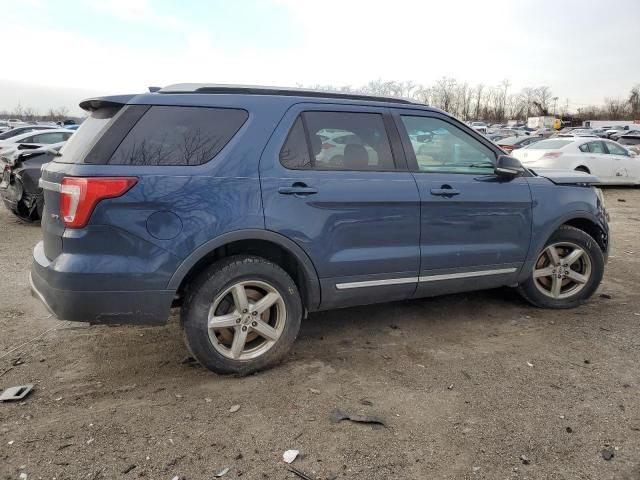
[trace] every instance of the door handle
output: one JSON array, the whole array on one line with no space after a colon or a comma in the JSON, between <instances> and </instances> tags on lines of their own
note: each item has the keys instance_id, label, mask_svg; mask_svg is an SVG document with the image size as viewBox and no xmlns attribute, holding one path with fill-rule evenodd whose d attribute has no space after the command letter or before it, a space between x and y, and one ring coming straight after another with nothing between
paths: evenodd
<instances>
[{"instance_id":1,"label":"door handle","mask_svg":"<svg viewBox=\"0 0 640 480\"><path fill-rule=\"evenodd\" d=\"M310 195L318 193L318 191L316 188L305 185L307 184L295 182L292 186L286 187L279 187L278 190L279 193L285 195Z\"/></svg>"},{"instance_id":2,"label":"door handle","mask_svg":"<svg viewBox=\"0 0 640 480\"><path fill-rule=\"evenodd\" d=\"M443 186L442 188L432 188L430 191L431 194L437 196L441 196L446 197L458 195L460 194L460 191L447 186Z\"/></svg>"}]
</instances>

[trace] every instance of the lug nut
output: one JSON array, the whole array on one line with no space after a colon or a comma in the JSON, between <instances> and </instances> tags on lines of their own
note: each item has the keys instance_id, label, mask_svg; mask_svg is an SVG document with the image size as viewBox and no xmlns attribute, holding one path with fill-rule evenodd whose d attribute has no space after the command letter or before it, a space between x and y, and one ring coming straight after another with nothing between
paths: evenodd
<instances>
[{"instance_id":1,"label":"lug nut","mask_svg":"<svg viewBox=\"0 0 640 480\"><path fill-rule=\"evenodd\" d=\"M247 331L247 326L242 326L242 331Z\"/></svg>"},{"instance_id":2,"label":"lug nut","mask_svg":"<svg viewBox=\"0 0 640 480\"><path fill-rule=\"evenodd\" d=\"M255 327L257 326L257 322L253 321L255 322L252 322L252 326Z\"/></svg>"},{"instance_id":3,"label":"lug nut","mask_svg":"<svg viewBox=\"0 0 640 480\"><path fill-rule=\"evenodd\" d=\"M248 308L247 310L246 308L242 310L242 313L245 314L248 312Z\"/></svg>"},{"instance_id":4,"label":"lug nut","mask_svg":"<svg viewBox=\"0 0 640 480\"><path fill-rule=\"evenodd\" d=\"M236 318L236 323L238 323L238 325L241 321L241 320L239 317L237 320Z\"/></svg>"},{"instance_id":5,"label":"lug nut","mask_svg":"<svg viewBox=\"0 0 640 480\"><path fill-rule=\"evenodd\" d=\"M257 311L253 311L251 314L254 316L257 316L258 312Z\"/></svg>"}]
</instances>

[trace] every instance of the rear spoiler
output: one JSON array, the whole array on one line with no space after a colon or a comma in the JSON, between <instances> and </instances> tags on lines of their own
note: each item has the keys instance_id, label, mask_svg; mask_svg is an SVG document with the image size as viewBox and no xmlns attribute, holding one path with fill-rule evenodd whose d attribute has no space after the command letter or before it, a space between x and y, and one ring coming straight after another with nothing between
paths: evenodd
<instances>
[{"instance_id":1,"label":"rear spoiler","mask_svg":"<svg viewBox=\"0 0 640 480\"><path fill-rule=\"evenodd\" d=\"M134 93L130 95L122 95L112 96L96 97L87 99L80 102L79 106L84 110L89 112L108 107L116 107L121 106L127 104L130 100L136 96Z\"/></svg>"}]
</instances>

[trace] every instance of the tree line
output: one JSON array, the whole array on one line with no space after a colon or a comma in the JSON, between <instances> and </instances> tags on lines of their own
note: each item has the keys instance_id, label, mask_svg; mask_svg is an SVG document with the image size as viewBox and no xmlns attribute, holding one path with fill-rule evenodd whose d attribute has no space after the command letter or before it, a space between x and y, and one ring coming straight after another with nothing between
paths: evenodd
<instances>
[{"instance_id":1,"label":"tree line","mask_svg":"<svg viewBox=\"0 0 640 480\"><path fill-rule=\"evenodd\" d=\"M561 117L571 117L583 120L629 120L640 119L640 84L633 87L626 99L605 98L603 105L593 105L580 108L576 111L570 111L568 99L562 102L548 86L526 87L517 92L510 92L511 83L506 79L498 85L477 84L473 86L449 77L443 77L430 86L426 86L410 81L393 81L375 80L359 87L345 86L315 85L311 88L343 92L402 97L442 109L464 120L481 120L493 123L503 123L511 119L526 120L528 117L554 115Z\"/></svg>"},{"instance_id":2,"label":"tree line","mask_svg":"<svg viewBox=\"0 0 640 480\"><path fill-rule=\"evenodd\" d=\"M45 112L41 113L37 110L31 107L23 107L20 103L12 110L4 110L0 111L0 119L18 119L29 122L40 121L62 121L70 118L69 115L69 110L67 107L61 106L57 108L50 108Z\"/></svg>"}]
</instances>

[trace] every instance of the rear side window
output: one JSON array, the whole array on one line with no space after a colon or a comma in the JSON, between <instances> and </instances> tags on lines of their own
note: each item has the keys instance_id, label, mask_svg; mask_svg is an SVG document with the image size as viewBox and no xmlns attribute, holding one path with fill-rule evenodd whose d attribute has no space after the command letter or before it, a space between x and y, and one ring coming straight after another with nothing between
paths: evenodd
<instances>
[{"instance_id":1,"label":"rear side window","mask_svg":"<svg viewBox=\"0 0 640 480\"><path fill-rule=\"evenodd\" d=\"M394 171L395 167L390 145L382 115L373 113L333 112L312 111L303 113L295 122L280 153L281 164L287 168L296 169L364 171Z\"/></svg>"},{"instance_id":2,"label":"rear side window","mask_svg":"<svg viewBox=\"0 0 640 480\"><path fill-rule=\"evenodd\" d=\"M90 150L99 139L109 126L111 121L118 111L118 108L102 108L91 113L91 115L83 121L81 125L69 139L60 151L61 156L53 158L55 163L81 163L85 162L85 158Z\"/></svg>"},{"instance_id":3,"label":"rear side window","mask_svg":"<svg viewBox=\"0 0 640 480\"><path fill-rule=\"evenodd\" d=\"M214 158L239 130L249 116L245 110L220 108L160 106L152 106L133 127L115 151L108 162L109 164L147 166L191 166L204 164Z\"/></svg>"}]
</instances>

